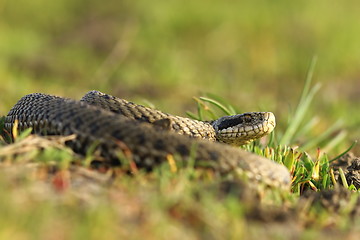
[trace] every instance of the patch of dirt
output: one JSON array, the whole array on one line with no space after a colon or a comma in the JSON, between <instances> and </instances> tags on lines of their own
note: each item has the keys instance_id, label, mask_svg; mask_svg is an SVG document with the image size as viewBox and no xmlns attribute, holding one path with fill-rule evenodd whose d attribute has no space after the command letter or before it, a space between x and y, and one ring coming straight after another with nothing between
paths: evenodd
<instances>
[{"instance_id":1,"label":"patch of dirt","mask_svg":"<svg viewBox=\"0 0 360 240\"><path fill-rule=\"evenodd\" d=\"M347 189L341 186L332 189L319 191L320 192L307 191L301 196L300 200L300 204L305 201L309 201L310 205L315 205L319 204L330 213L336 214L341 213L345 211L352 217L359 216L360 210L360 198L354 195Z\"/></svg>"},{"instance_id":2,"label":"patch of dirt","mask_svg":"<svg viewBox=\"0 0 360 240\"><path fill-rule=\"evenodd\" d=\"M358 190L360 187L360 157L356 157L353 153L347 153L332 163L331 166L334 170L335 179L339 182L343 182L340 179L340 175L339 171L340 167L344 172L344 174L346 178L347 184L349 185L353 184Z\"/></svg>"},{"instance_id":3,"label":"patch of dirt","mask_svg":"<svg viewBox=\"0 0 360 240\"><path fill-rule=\"evenodd\" d=\"M348 216L345 221L350 224L358 220L360 216L360 200L359 195L353 193L340 185L341 181L339 169L343 170L348 184L354 184L355 188L360 188L360 159L350 152L330 164L334 170L335 176L339 184L333 189L325 190L317 192L310 190L305 191L300 198L292 201L281 195L276 196L279 200L277 205L272 203L268 204L264 198L271 189L252 189L247 182L226 180L217 182L206 182L198 181L199 189L192 190L190 196L196 200L208 197L208 193L215 195L219 202L228 201L230 195L234 198L237 204L241 204L246 224L250 227L256 226L267 231L283 232L289 236L300 235L304 229L315 227L321 229L321 233L332 239L337 233L340 239L342 235L340 228L344 221L344 216ZM123 203L115 206L128 206L124 211L124 207L114 208L125 222L131 221L135 225L148 221L145 216L151 215L151 210L147 206L147 202L138 197L146 194L141 191L133 196L120 184L116 184L118 179L122 177L123 172L116 172L113 168L106 171L99 171L72 164L67 169L63 169L30 162L16 163L1 161L0 166L0 174L9 184L9 190L14 191L17 199L31 199L34 194L38 199L63 200L69 195L85 206L97 206L101 200L100 196L109 196L110 202L114 201ZM201 210L182 199L167 207L167 213L170 218L177 221L187 228L194 229L205 229L209 223L203 219ZM2 152L4 156L21 154L28 146L22 141L2 147ZM38 142L31 138L27 138L27 144L32 140L36 149L43 149L48 146L46 140ZM149 191L149 196L152 196L154 189L148 189L144 188L144 192ZM27 191L22 191L23 185L30 186ZM64 144L59 138L57 144L52 147ZM27 185L28 180L33 181L35 184ZM323 217L325 212L327 218ZM318 220L322 218L327 220Z\"/></svg>"}]
</instances>

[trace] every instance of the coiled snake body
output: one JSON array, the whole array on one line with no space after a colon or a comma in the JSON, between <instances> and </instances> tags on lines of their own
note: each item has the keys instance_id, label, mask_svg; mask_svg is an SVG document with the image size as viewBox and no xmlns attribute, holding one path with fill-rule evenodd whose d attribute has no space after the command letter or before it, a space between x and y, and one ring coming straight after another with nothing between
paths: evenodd
<instances>
[{"instance_id":1,"label":"coiled snake body","mask_svg":"<svg viewBox=\"0 0 360 240\"><path fill-rule=\"evenodd\" d=\"M195 166L211 168L221 174L229 174L233 176L246 176L252 180L276 187L288 187L290 183L289 172L285 167L270 160L223 143L211 142L216 140L229 143L233 145L240 145L265 135L272 131L275 126L275 119L272 113L249 113L221 118L212 122L203 122L175 116L142 106L105 94L92 90L79 101L38 93L26 95L16 103L5 118L5 128L11 133L15 120L18 121L18 129L23 130L32 126L34 133L45 135L76 135L75 139L67 143L75 152L86 154L89 148L95 144L108 165L119 165L119 151L127 151L131 153L131 158L139 168L151 169L157 165L166 161L171 154L185 162L190 156L194 156ZM207 140L197 138L207 138Z\"/></svg>"}]
</instances>

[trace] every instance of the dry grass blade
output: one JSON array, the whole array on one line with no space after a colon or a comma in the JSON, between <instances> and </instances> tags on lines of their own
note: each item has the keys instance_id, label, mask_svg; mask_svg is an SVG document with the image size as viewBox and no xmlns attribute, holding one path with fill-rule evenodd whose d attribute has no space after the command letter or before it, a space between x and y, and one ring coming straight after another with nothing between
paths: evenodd
<instances>
[{"instance_id":1,"label":"dry grass blade","mask_svg":"<svg viewBox=\"0 0 360 240\"><path fill-rule=\"evenodd\" d=\"M65 142L68 141L75 139L76 135L62 136L52 136L42 137L35 135L31 135L19 141L9 145L4 146L0 148L0 157L18 154L22 154L35 150L50 148L50 147L58 149L65 149Z\"/></svg>"}]
</instances>

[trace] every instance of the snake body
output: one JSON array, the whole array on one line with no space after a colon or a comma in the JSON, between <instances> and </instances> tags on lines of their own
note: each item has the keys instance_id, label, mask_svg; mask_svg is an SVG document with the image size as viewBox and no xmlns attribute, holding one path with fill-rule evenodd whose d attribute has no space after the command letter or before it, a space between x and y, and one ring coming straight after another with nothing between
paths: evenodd
<instances>
[{"instance_id":1,"label":"snake body","mask_svg":"<svg viewBox=\"0 0 360 240\"><path fill-rule=\"evenodd\" d=\"M122 100L92 90L80 101L38 93L26 95L17 102L5 118L5 128L11 132L17 119L19 131L32 127L34 133L42 135L68 135L75 134L76 138L66 143L76 152L84 154L95 144L97 149L109 165L120 165L119 152L130 153L129 157L134 161L137 167L149 170L168 160L170 155L185 162L190 156L194 158L195 167L205 167L213 169L220 174L225 174L235 176L245 176L257 182L261 182L268 186L283 187L288 187L290 183L290 176L288 171L285 167L270 160L229 145L196 138L209 138L213 140L218 136L214 129L214 122L206 123L178 117L167 114L161 116L161 112L140 106L141 111L152 113L150 114L133 114L138 110L134 110L133 103L123 100L125 104L119 104ZM169 131L160 126L154 126L148 123L155 123L164 119L170 119L170 128L175 131ZM228 133L230 121L237 123L240 120L228 119L221 119L216 126L221 128L222 123ZM93 101L95 95L102 96L103 101L110 103L112 100L116 105L106 104L105 110L99 106L99 100ZM186 130L180 130L181 135L176 133L177 124L181 127L184 121L188 125ZM203 130L196 131L196 125L205 126ZM272 116L266 115L265 120L272 120ZM188 132L193 138L186 137ZM139 118L143 121L134 121ZM121 105L121 108L114 106ZM253 127L250 131L255 131Z\"/></svg>"},{"instance_id":2,"label":"snake body","mask_svg":"<svg viewBox=\"0 0 360 240\"><path fill-rule=\"evenodd\" d=\"M97 91L90 91L80 100L86 103L127 117L136 120L159 125L159 124L165 124L163 120L167 120L166 123L168 124L167 128L180 134L196 138L203 138L212 141L218 141L233 145L243 145L269 134L275 127L275 116L270 112L254 112L222 117L216 120L207 122L205 121L200 121L164 113L158 110L146 107Z\"/></svg>"}]
</instances>

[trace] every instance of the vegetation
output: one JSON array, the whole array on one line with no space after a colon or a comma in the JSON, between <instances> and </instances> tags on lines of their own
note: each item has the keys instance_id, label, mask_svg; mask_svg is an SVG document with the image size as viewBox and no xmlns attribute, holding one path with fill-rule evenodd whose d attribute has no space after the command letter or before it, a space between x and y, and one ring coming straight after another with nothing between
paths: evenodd
<instances>
[{"instance_id":1,"label":"vegetation","mask_svg":"<svg viewBox=\"0 0 360 240\"><path fill-rule=\"evenodd\" d=\"M290 191L258 188L254 191L250 189L251 183L236 182L220 178L205 170L195 169L191 166L180 167L170 161L149 174L138 170L130 177L124 168L95 171L89 170L88 165L93 156L80 157L63 146L64 137L41 138L20 132L11 145L6 131L1 133L0 144L0 239L117 239L121 238L186 239L288 239L350 238L359 234L360 228L358 185L348 179L345 172L331 164L350 151L359 157L360 149L356 142L360 134L359 89L359 49L360 31L357 21L360 5L353 1L345 3L270 1L233 2L177 1L119 1L67 0L52 2L42 0L5 2L0 0L0 116L4 116L14 103L22 96L31 92L43 92L77 98L89 90L96 89L140 103L157 107L167 112L184 115L185 110L193 118L207 120L226 114L256 110L273 111L277 117L277 128L271 136L243 147L285 165L294 177Z\"/></svg>"}]
</instances>

